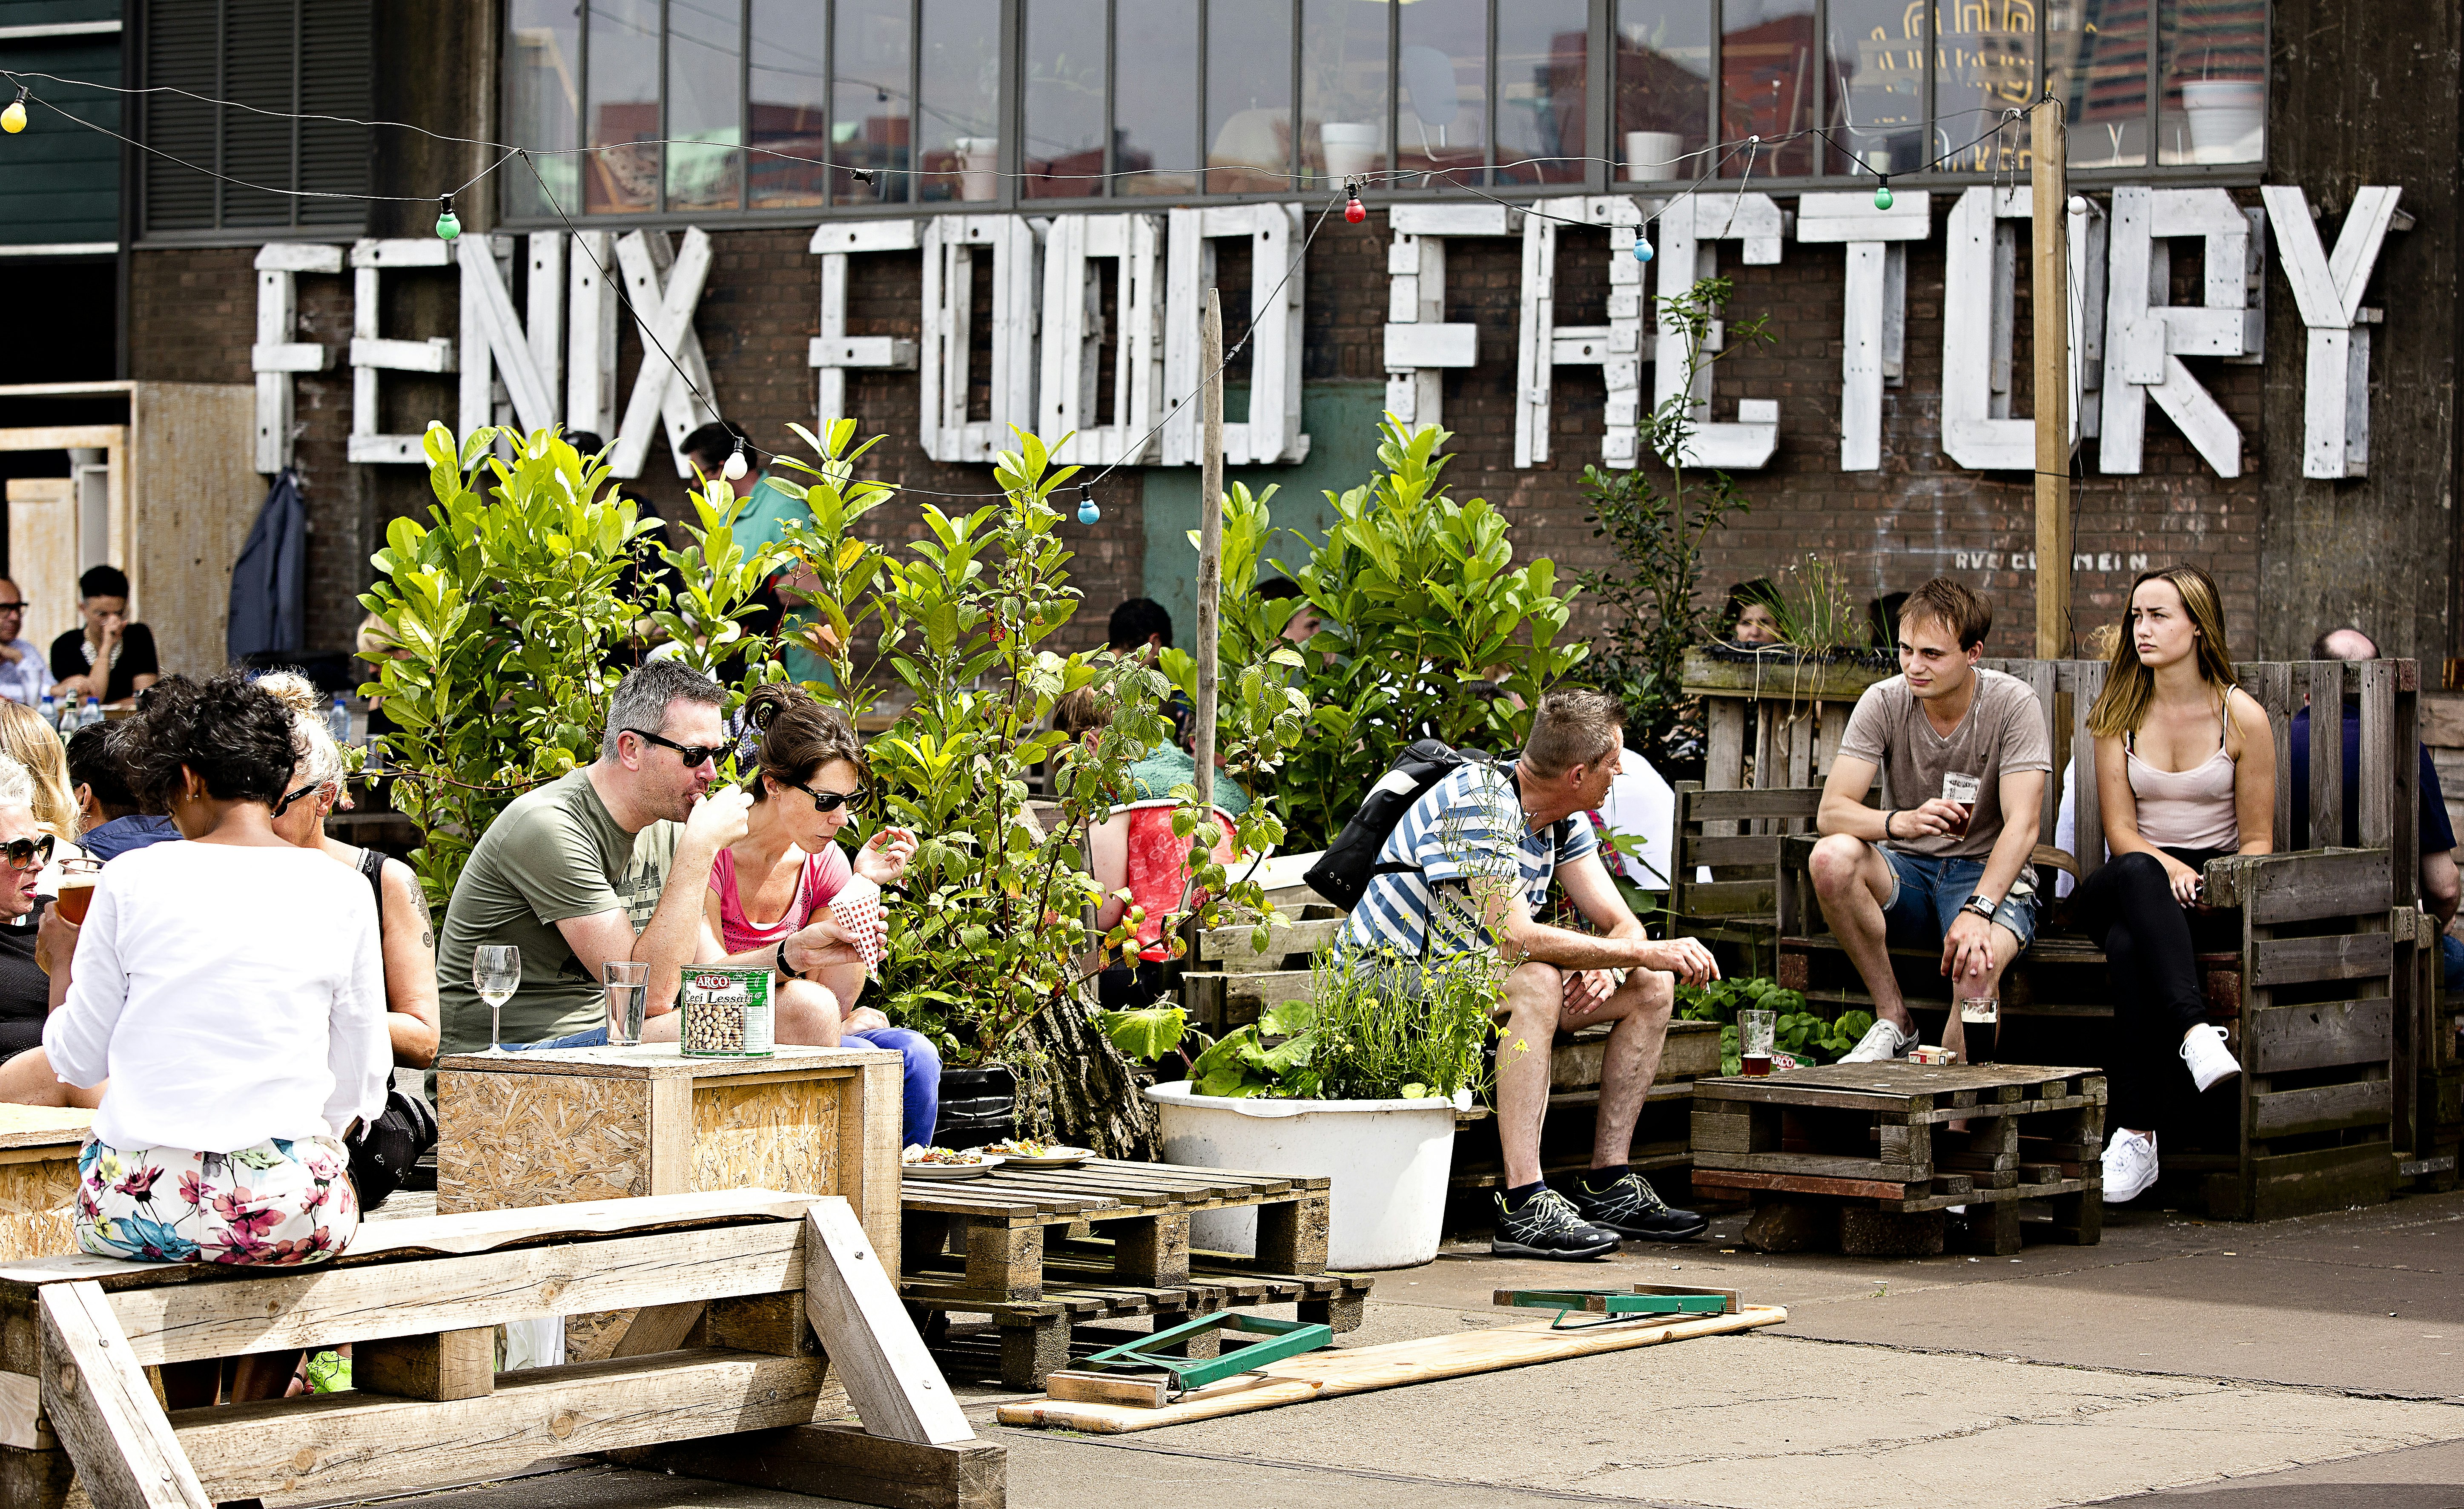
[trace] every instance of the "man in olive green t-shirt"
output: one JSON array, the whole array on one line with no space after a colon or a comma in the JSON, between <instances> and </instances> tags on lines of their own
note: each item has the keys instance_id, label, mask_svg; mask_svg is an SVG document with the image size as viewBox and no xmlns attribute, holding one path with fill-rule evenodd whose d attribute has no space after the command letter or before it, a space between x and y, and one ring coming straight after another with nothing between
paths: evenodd
<instances>
[{"instance_id":1,"label":"man in olive green t-shirt","mask_svg":"<svg viewBox=\"0 0 2464 1509\"><path fill-rule=\"evenodd\" d=\"M512 944L520 948L521 986L502 1007L500 1042L531 1045L605 1025L602 965L613 959L651 961L648 1010L667 1012L699 940L709 872L717 850L744 834L750 797L737 788L709 793L716 757L730 745L718 684L677 661L651 661L627 677L612 699L600 759L517 799L486 829L458 879L446 911L438 963L443 1053L473 1053L489 1044L490 1010L472 987L473 952L480 944Z\"/></svg>"}]
</instances>

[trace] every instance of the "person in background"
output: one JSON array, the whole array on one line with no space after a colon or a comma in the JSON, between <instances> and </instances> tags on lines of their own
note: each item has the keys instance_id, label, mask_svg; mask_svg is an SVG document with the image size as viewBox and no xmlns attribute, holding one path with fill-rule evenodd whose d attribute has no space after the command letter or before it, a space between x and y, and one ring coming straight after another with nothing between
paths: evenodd
<instances>
[{"instance_id":1,"label":"person in background","mask_svg":"<svg viewBox=\"0 0 2464 1509\"><path fill-rule=\"evenodd\" d=\"M2078 854L2076 780L2078 751L2074 749L2061 776L2054 847L2076 859ZM2101 624L2092 629L2081 643L2087 659L2110 661L2123 632L2119 624ZM2069 897L2078 883L2067 871L2057 871L2055 881L2057 899Z\"/></svg>"},{"instance_id":2,"label":"person in background","mask_svg":"<svg viewBox=\"0 0 2464 1509\"><path fill-rule=\"evenodd\" d=\"M377 910L387 1008L385 1026L395 1066L424 1070L433 1062L438 1041L437 984L432 926L415 872L403 861L342 842L325 833L325 820L338 806L345 805L346 764L325 722L325 700L308 677L297 672L276 672L260 677L255 684L280 701L291 714L297 763L285 793L273 811L273 827L286 842L316 851L357 872L368 886Z\"/></svg>"},{"instance_id":3,"label":"person in background","mask_svg":"<svg viewBox=\"0 0 2464 1509\"><path fill-rule=\"evenodd\" d=\"M2418 779L2419 882L2423 905L2439 920L2443 985L2452 989L2464 985L2464 943L2445 932L2459 911L2459 872L2455 856L2456 841L2435 766L2427 747L2416 742ZM2310 833L2309 847L2360 847L2357 786L2360 758L2361 718L2357 700L2343 700L2342 832L2338 836ZM2305 707L2291 720L2287 773L2296 832L2308 832L2310 792L2311 708ZM2346 626L2321 634L2311 648L2312 660L2367 661L2379 657L2378 646L2363 632Z\"/></svg>"},{"instance_id":4,"label":"person in background","mask_svg":"<svg viewBox=\"0 0 2464 1509\"><path fill-rule=\"evenodd\" d=\"M1096 912L1098 932L1110 932L1132 903L1118 894L1126 889L1146 913L1137 933L1139 965L1105 964L1096 979L1099 1001L1104 1010L1137 1010L1153 1004L1174 986L1171 953L1161 935L1168 919L1180 910L1188 888L1188 840L1174 833L1175 787L1194 782L1195 759L1176 744L1166 744L1131 766L1129 799L1090 832L1089 869L1106 898ZM1055 700L1053 726L1089 748L1111 722L1111 710L1089 688L1079 688ZM1212 805L1225 816L1224 836L1212 851L1216 858L1228 866L1239 856L1227 820L1246 813L1252 799L1237 783L1218 773Z\"/></svg>"},{"instance_id":5,"label":"person in background","mask_svg":"<svg viewBox=\"0 0 2464 1509\"><path fill-rule=\"evenodd\" d=\"M230 673L204 683L171 677L134 721L128 752L136 788L167 809L188 841L125 854L104 871L78 939L68 998L44 1025L51 1069L73 1085L108 1085L82 1150L73 1225L79 1249L103 1257L289 1267L328 1261L348 1247L361 1223L344 1137L384 1111L390 1063L376 912L365 888L344 882L329 860L284 842L271 825L295 764L290 715L273 697ZM164 1365L161 1384L171 1409L213 1404L219 1390L219 1360ZM297 1352L267 1352L242 1359L232 1399L277 1397L288 1385Z\"/></svg>"},{"instance_id":6,"label":"person in background","mask_svg":"<svg viewBox=\"0 0 2464 1509\"><path fill-rule=\"evenodd\" d=\"M703 480L724 482L744 504L733 525L733 540L748 554L784 538L788 525L811 520L802 484L762 468L761 456L747 443L744 430L733 423L714 421L688 433L680 449ZM825 661L801 637L812 622L795 610L804 600L799 588L811 581L798 566L774 572L754 600L760 611L744 621L746 634L781 635L781 658L793 681L819 680L826 675ZM723 469L741 444L745 475L729 481Z\"/></svg>"},{"instance_id":7,"label":"person in background","mask_svg":"<svg viewBox=\"0 0 2464 1509\"><path fill-rule=\"evenodd\" d=\"M38 647L21 635L29 605L18 586L11 580L0 576L0 696L31 708L37 707L55 683L47 659Z\"/></svg>"},{"instance_id":8,"label":"person in background","mask_svg":"<svg viewBox=\"0 0 2464 1509\"><path fill-rule=\"evenodd\" d=\"M744 787L753 803L744 836L716 854L704 901L704 923L695 964L776 965L785 941L809 927L858 879L880 889L899 882L916 844L905 829L885 828L850 860L837 839L869 797L860 743L844 718L789 682L757 688L745 703L744 718L758 735L758 771ZM869 975L866 962L854 956L786 977L777 992L783 1021L795 1015L821 1029L791 1040L829 1047L850 1042L897 1052L903 1062L902 1145L931 1145L937 1116L940 1059L928 1037L892 1025L879 1010L856 1005ZM830 915L824 925L846 943L855 942L847 925Z\"/></svg>"},{"instance_id":9,"label":"person in background","mask_svg":"<svg viewBox=\"0 0 2464 1509\"><path fill-rule=\"evenodd\" d=\"M69 740L65 753L72 791L78 810L79 842L91 857L106 861L131 851L181 838L177 828L167 816L146 812L129 786L125 764L118 747L122 723L100 723L79 728Z\"/></svg>"},{"instance_id":10,"label":"person in background","mask_svg":"<svg viewBox=\"0 0 2464 1509\"><path fill-rule=\"evenodd\" d=\"M2111 1136L2102 1158L2104 1204L2134 1200L2157 1181L2159 1130L2182 1105L2241 1072L2223 1029L2209 1024L2196 958L2201 945L2238 946L2239 920L2209 911L2201 900L2204 865L2221 854L2272 853L2276 772L2272 734L2264 709L2235 683L2217 590L2205 570L2179 566L2141 573L2130 589L2128 640L2117 649L2090 715L2108 861L2083 879L2073 906L2081 931L2103 946L2115 990L2114 1024L2120 1037L2109 1067Z\"/></svg>"},{"instance_id":11,"label":"person in background","mask_svg":"<svg viewBox=\"0 0 2464 1509\"><path fill-rule=\"evenodd\" d=\"M48 655L52 674L56 679L53 695L81 699L91 695L106 705L122 705L160 678L156 648L149 627L126 621L130 587L126 576L117 568L104 564L90 568L79 577L81 629L67 631L55 639Z\"/></svg>"},{"instance_id":12,"label":"person in background","mask_svg":"<svg viewBox=\"0 0 2464 1509\"><path fill-rule=\"evenodd\" d=\"M622 598L647 609L653 604L656 587L664 585L679 595L686 587L681 573L659 554L662 548L672 544L668 517L656 500L627 480L611 478L605 485L611 497L633 502L640 520L658 526L635 537L629 544L630 558L617 588ZM634 620L627 640L609 647L606 663L613 669L629 670L641 664L664 638L664 632L647 614ZM594 431L573 431L564 436L587 464L607 451L605 439Z\"/></svg>"},{"instance_id":13,"label":"person in background","mask_svg":"<svg viewBox=\"0 0 2464 1509\"><path fill-rule=\"evenodd\" d=\"M1993 618L1989 603L1962 583L1937 577L1910 594L1898 629L1900 675L1867 687L1857 703L1823 788L1810 870L1824 916L1874 1000L1876 1021L1842 1062L1903 1059L1920 1039L1887 950L1893 944L1940 949L1940 970L1960 999L1994 994L2007 965L2034 940L2040 904L2028 860L2037 840L2044 782L2050 777L2050 746L2043 715L2026 682L1976 665ZM1965 1028L1959 1010L1951 1010L1943 1034L1944 1047L1964 1053ZM1972 802L1964 804L1944 794L1955 775L1973 782ZM1880 809L1864 805L1878 772L1883 785Z\"/></svg>"},{"instance_id":14,"label":"person in background","mask_svg":"<svg viewBox=\"0 0 2464 1509\"><path fill-rule=\"evenodd\" d=\"M8 1100L11 1080L21 1078L39 1093L43 1081L57 1082L47 1071L17 1068L24 1056L41 1057L39 1045L50 1003L50 983L35 958L38 933L50 900L36 895L36 879L50 856L55 842L40 828L33 810L34 783L23 765L0 753L0 1100Z\"/></svg>"},{"instance_id":15,"label":"person in background","mask_svg":"<svg viewBox=\"0 0 2464 1509\"><path fill-rule=\"evenodd\" d=\"M1768 578L1756 578L1735 584L1728 592L1720 622L1719 637L1727 642L1749 648L1772 646L1783 642L1776 609L1779 599L1776 587Z\"/></svg>"},{"instance_id":16,"label":"person in background","mask_svg":"<svg viewBox=\"0 0 2464 1509\"><path fill-rule=\"evenodd\" d=\"M1278 576L1258 584L1255 595L1265 601L1300 600L1282 631L1282 637L1295 646L1305 646L1322 629L1322 620L1314 606L1309 602L1298 584L1287 578Z\"/></svg>"},{"instance_id":17,"label":"person in background","mask_svg":"<svg viewBox=\"0 0 2464 1509\"><path fill-rule=\"evenodd\" d=\"M62 743L56 731L45 723L37 712L14 701L0 701L0 749L27 768L36 787L33 807L38 820L60 840L74 840L80 828L78 804L76 799Z\"/></svg>"},{"instance_id":18,"label":"person in background","mask_svg":"<svg viewBox=\"0 0 2464 1509\"><path fill-rule=\"evenodd\" d=\"M1174 644L1174 626L1170 613L1162 605L1145 597L1133 597L1116 606L1108 619L1108 648L1124 657L1138 656L1153 662ZM1192 741L1196 708L1187 694L1175 690L1166 709L1175 726L1174 742L1186 747Z\"/></svg>"}]
</instances>

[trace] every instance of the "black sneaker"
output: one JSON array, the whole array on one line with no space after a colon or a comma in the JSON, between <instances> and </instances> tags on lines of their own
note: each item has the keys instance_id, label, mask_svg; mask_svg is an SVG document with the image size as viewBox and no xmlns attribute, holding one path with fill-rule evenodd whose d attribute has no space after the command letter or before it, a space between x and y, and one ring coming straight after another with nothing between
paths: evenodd
<instances>
[{"instance_id":1,"label":"black sneaker","mask_svg":"<svg viewBox=\"0 0 2464 1509\"><path fill-rule=\"evenodd\" d=\"M1669 1208L1647 1181L1630 1171L1605 1189L1595 1192L1586 1188L1578 1175L1572 1190L1570 1203L1581 1219L1592 1226L1634 1238L1660 1240L1681 1240L1697 1236L1707 1228L1707 1219L1695 1211Z\"/></svg>"},{"instance_id":2,"label":"black sneaker","mask_svg":"<svg viewBox=\"0 0 2464 1509\"><path fill-rule=\"evenodd\" d=\"M1545 1187L1517 1210L1507 1210L1502 1193L1492 1194L1496 1209L1492 1254L1564 1260L1585 1259L1609 1255L1618 1249L1620 1239L1615 1232L1585 1224L1565 1195Z\"/></svg>"}]
</instances>

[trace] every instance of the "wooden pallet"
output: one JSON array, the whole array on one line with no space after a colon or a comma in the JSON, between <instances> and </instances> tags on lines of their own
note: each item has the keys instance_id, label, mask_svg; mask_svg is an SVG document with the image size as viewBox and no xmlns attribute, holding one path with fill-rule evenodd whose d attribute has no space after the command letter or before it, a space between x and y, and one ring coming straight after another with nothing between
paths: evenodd
<instances>
[{"instance_id":1,"label":"wooden pallet","mask_svg":"<svg viewBox=\"0 0 2464 1509\"><path fill-rule=\"evenodd\" d=\"M2020 1201L2051 1201L2055 1239L2091 1245L2101 1238L2103 1076L2095 1070L2018 1065L1932 1066L1895 1062L1828 1065L1760 1077L1717 1077L1696 1083L1693 1113L1694 1182L1699 1190L1751 1197L1757 1205L1844 1204L1888 1216L1917 1216L1965 1206L1963 1244L2005 1255L2020 1246ZM1861 1230L1888 1231L1901 1242L1910 1223L1872 1222L1859 1218L1843 1229L1842 1241L1853 1252Z\"/></svg>"},{"instance_id":2,"label":"wooden pallet","mask_svg":"<svg viewBox=\"0 0 2464 1509\"><path fill-rule=\"evenodd\" d=\"M647 1465L678 1467L663 1454L677 1443L767 1431L752 1446L806 1485L833 1480L832 1463L847 1460L942 1490L868 1490L856 1472L830 1493L886 1504L990 1504L1000 1461L978 1442L899 1304L879 1254L843 1199L753 1189L368 1222L340 1259L310 1268L241 1268L55 1255L0 1266L0 1502L33 1508L66 1504L73 1483L99 1509L206 1509L217 1501L271 1496L325 1498L502 1474L579 1453L642 1452ZM495 1374L492 1329L510 1320L686 1301L706 1310L708 1344L640 1358ZM338 1394L165 1412L144 1368L239 1354L317 1349L354 1343L355 1388ZM852 1404L865 1423L861 1432L805 1431Z\"/></svg>"},{"instance_id":3,"label":"wooden pallet","mask_svg":"<svg viewBox=\"0 0 2464 1509\"><path fill-rule=\"evenodd\" d=\"M1370 1283L1325 1275L1330 1178L1091 1160L1071 1169L1001 1169L975 1180L910 1183L902 1198L910 1229L901 1297L929 1310L990 1315L1001 1329L1001 1376L1008 1387L1036 1387L1052 1368L1067 1365L1070 1328L1096 1320L1152 1315L1178 1320L1226 1307L1298 1302L1305 1317L1348 1329L1356 1324ZM1246 1265L1213 1260L1194 1270L1189 1237L1193 1213L1235 1207L1257 1209L1257 1256Z\"/></svg>"}]
</instances>

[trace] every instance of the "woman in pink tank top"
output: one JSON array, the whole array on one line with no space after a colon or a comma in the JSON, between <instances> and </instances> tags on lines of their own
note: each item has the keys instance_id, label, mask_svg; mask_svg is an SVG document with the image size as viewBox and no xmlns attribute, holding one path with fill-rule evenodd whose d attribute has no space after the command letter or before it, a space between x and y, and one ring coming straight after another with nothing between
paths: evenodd
<instances>
[{"instance_id":1,"label":"woman in pink tank top","mask_svg":"<svg viewBox=\"0 0 2464 1509\"><path fill-rule=\"evenodd\" d=\"M745 718L759 734L757 772L746 788L754 799L745 837L717 854L713 866L697 963L772 964L781 976L776 988L779 1040L822 1046L859 1045L898 1051L904 1063L903 1142L929 1145L937 1118L938 1054L927 1037L892 1025L879 1010L856 1005L881 946L880 889L901 878L916 841L906 829L884 829L850 860L837 838L867 799L860 742L844 718L788 682L757 688L745 704Z\"/></svg>"},{"instance_id":2,"label":"woman in pink tank top","mask_svg":"<svg viewBox=\"0 0 2464 1509\"><path fill-rule=\"evenodd\" d=\"M2207 1023L2196 955L2202 946L2233 946L2239 925L2200 901L2204 865L2222 854L2271 853L2275 787L2274 744L2265 711L2234 683L2216 587L2203 569L2183 566L2143 573L2132 587L2128 633L2114 653L2104 687L2090 713L2109 860L2080 883L2073 905L2082 928L2104 946L2113 987L2117 1034L2111 1068L2111 1138L2103 1157L2103 1200L2114 1205L2138 1197L2157 1179L2157 1129L2207 1090L2241 1072L2221 1029Z\"/></svg>"}]
</instances>

